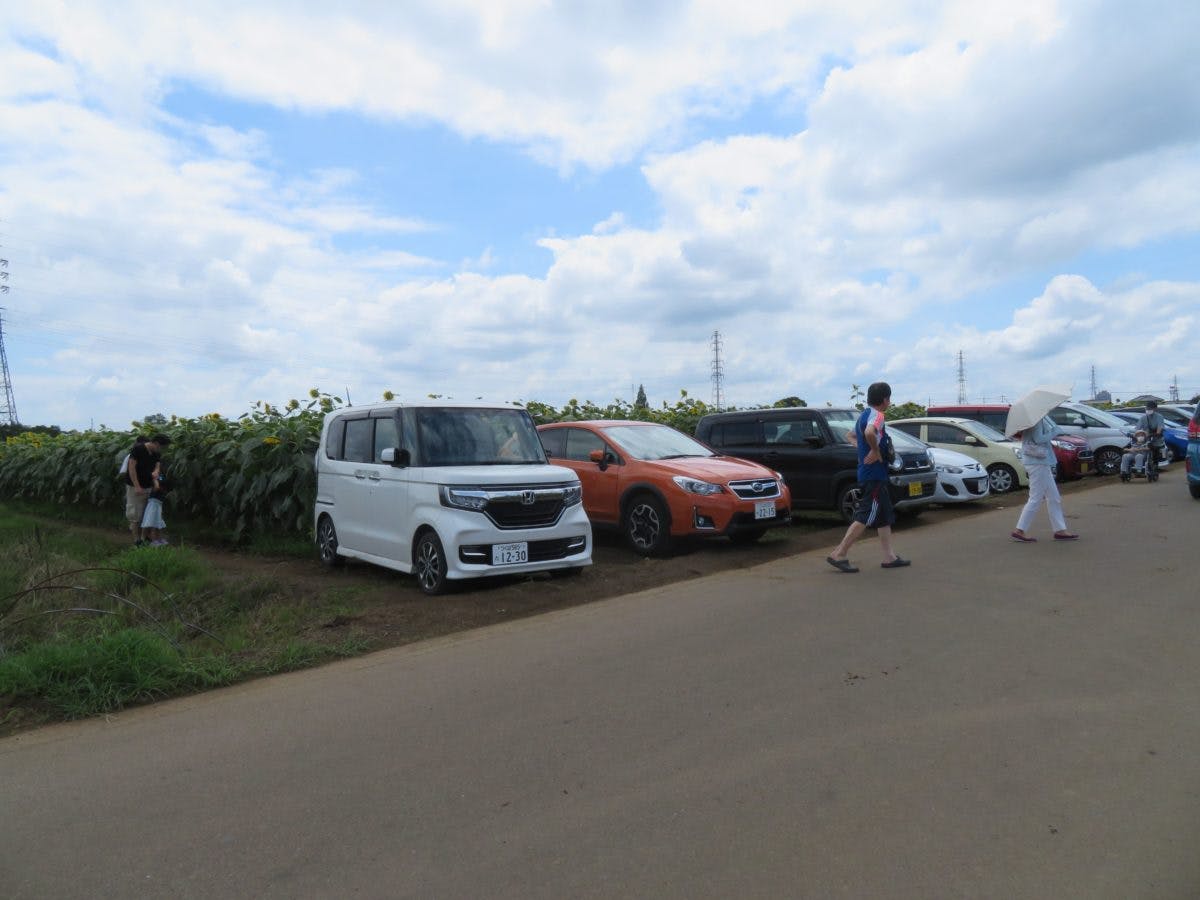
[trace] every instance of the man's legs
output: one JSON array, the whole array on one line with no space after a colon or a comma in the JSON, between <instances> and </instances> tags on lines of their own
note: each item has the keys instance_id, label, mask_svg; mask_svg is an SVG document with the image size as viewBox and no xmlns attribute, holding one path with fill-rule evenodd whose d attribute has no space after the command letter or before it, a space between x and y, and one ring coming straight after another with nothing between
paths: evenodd
<instances>
[{"instance_id":1,"label":"man's legs","mask_svg":"<svg viewBox=\"0 0 1200 900\"><path fill-rule=\"evenodd\" d=\"M844 559L847 557L849 550L865 531L867 527L866 523L856 520L849 525L841 542L835 549L831 555L835 559Z\"/></svg>"}]
</instances>

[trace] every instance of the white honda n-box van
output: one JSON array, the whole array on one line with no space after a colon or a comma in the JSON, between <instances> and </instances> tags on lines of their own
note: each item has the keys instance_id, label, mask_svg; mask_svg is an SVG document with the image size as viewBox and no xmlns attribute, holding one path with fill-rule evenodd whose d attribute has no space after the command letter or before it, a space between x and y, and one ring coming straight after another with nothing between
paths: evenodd
<instances>
[{"instance_id":1,"label":"white honda n-box van","mask_svg":"<svg viewBox=\"0 0 1200 900\"><path fill-rule=\"evenodd\" d=\"M443 591L447 581L498 574L543 571L575 573L591 563L592 531L581 503L581 484L572 470L548 464L529 412L514 404L431 401L407 403L391 402L337 410L326 415L316 459L315 534L321 561L330 566L352 557L415 575L422 591L431 595Z\"/></svg>"}]
</instances>

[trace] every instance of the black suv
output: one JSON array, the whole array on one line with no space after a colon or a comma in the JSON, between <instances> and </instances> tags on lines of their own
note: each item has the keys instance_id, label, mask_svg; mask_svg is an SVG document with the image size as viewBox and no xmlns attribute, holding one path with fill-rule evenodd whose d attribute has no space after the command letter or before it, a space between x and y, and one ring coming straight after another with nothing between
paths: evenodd
<instances>
[{"instance_id":1,"label":"black suv","mask_svg":"<svg viewBox=\"0 0 1200 900\"><path fill-rule=\"evenodd\" d=\"M761 463L781 473L791 490L793 508L835 510L849 523L860 495L854 430L859 411L852 409L795 407L762 409L712 414L702 417L696 427L696 437L721 453ZM894 508L913 513L933 501L936 484L936 470L926 447L918 441L897 440L892 432L897 457L889 483Z\"/></svg>"}]
</instances>

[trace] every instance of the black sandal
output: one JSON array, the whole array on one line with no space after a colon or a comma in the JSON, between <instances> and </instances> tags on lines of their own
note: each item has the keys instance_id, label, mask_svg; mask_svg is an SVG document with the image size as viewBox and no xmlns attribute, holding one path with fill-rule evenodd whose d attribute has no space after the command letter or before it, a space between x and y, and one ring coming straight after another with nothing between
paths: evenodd
<instances>
[{"instance_id":1,"label":"black sandal","mask_svg":"<svg viewBox=\"0 0 1200 900\"><path fill-rule=\"evenodd\" d=\"M898 556L889 562L881 563L881 567L887 569L906 567L911 565L911 561Z\"/></svg>"},{"instance_id":2,"label":"black sandal","mask_svg":"<svg viewBox=\"0 0 1200 900\"><path fill-rule=\"evenodd\" d=\"M839 559L829 556L826 561L836 569L843 573L856 573L860 570L851 564L848 559Z\"/></svg>"}]
</instances>

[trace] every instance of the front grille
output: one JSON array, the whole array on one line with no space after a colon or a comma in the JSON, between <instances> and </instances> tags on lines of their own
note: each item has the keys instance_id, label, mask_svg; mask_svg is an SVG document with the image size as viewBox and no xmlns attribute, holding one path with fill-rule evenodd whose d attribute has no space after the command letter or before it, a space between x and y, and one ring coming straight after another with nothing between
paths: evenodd
<instances>
[{"instance_id":1,"label":"front grille","mask_svg":"<svg viewBox=\"0 0 1200 900\"><path fill-rule=\"evenodd\" d=\"M558 560L581 553L586 548L587 540L585 536L528 542L528 562L542 562ZM459 550L460 561L467 564L492 565L492 545L488 544L462 545Z\"/></svg>"},{"instance_id":2,"label":"front grille","mask_svg":"<svg viewBox=\"0 0 1200 900\"><path fill-rule=\"evenodd\" d=\"M755 480L742 480L729 482L729 486L735 495L742 499L757 500L773 499L780 496L780 490L778 482L774 479L759 479Z\"/></svg>"},{"instance_id":3,"label":"front grille","mask_svg":"<svg viewBox=\"0 0 1200 900\"><path fill-rule=\"evenodd\" d=\"M982 494L987 486L988 482L988 478L979 478L977 479L964 479L963 482L968 491L973 494Z\"/></svg>"},{"instance_id":4,"label":"front grille","mask_svg":"<svg viewBox=\"0 0 1200 900\"><path fill-rule=\"evenodd\" d=\"M549 526L557 522L563 509L561 491L557 498L536 499L532 504L526 504L519 498L504 497L497 499L489 499L484 511L497 527L512 529Z\"/></svg>"}]
</instances>

